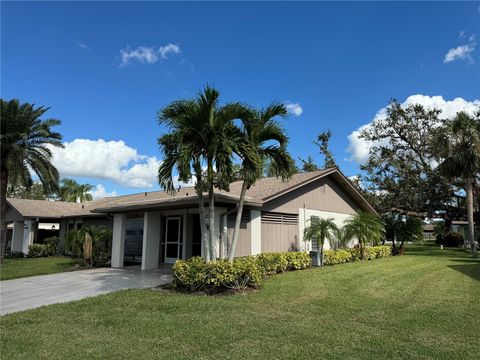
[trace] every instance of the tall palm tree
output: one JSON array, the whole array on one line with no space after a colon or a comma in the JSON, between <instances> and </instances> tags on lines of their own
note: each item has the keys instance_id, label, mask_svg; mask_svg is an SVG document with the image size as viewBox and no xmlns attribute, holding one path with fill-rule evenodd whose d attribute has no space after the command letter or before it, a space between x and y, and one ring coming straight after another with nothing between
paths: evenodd
<instances>
[{"instance_id":1,"label":"tall palm tree","mask_svg":"<svg viewBox=\"0 0 480 360\"><path fill-rule=\"evenodd\" d=\"M236 217L232 240L228 255L229 259L233 260L238 239L241 220L246 192L257 180L263 176L264 161L269 162L269 171L275 176L280 177L284 180L288 179L295 170L295 165L293 160L286 149L288 138L276 118L286 116L288 112L284 104L274 103L262 110L257 112L252 112L251 116L244 118L243 121L242 137L236 147L238 154L242 160L241 164L240 177L242 181L242 186L238 205L236 211Z\"/></svg>"},{"instance_id":2,"label":"tall palm tree","mask_svg":"<svg viewBox=\"0 0 480 360\"><path fill-rule=\"evenodd\" d=\"M78 201L82 202L87 201L92 201L93 198L90 192L94 189L94 186L90 184L80 184L74 179L65 178L60 181L61 185L59 191L59 196L62 201L72 202L76 202Z\"/></svg>"},{"instance_id":3,"label":"tall palm tree","mask_svg":"<svg viewBox=\"0 0 480 360\"><path fill-rule=\"evenodd\" d=\"M459 179L464 185L466 196L467 213L470 245L472 256L478 256L475 243L475 232L473 214L473 190L474 184L480 173L480 111L475 116L471 116L464 112L460 112L450 121L446 121L443 128L440 129L436 137L436 144L441 161L439 165L439 170L446 176L455 179Z\"/></svg>"},{"instance_id":4,"label":"tall palm tree","mask_svg":"<svg viewBox=\"0 0 480 360\"><path fill-rule=\"evenodd\" d=\"M320 251L320 266L323 266L323 251L325 240L329 240L333 241L338 230L333 218L329 218L325 219L316 217L313 217L309 220L311 225L304 229L304 240L316 240Z\"/></svg>"},{"instance_id":5,"label":"tall palm tree","mask_svg":"<svg viewBox=\"0 0 480 360\"><path fill-rule=\"evenodd\" d=\"M188 182L195 176L196 183L195 188L198 197L202 238L204 246L204 256L207 261L213 260L216 255L216 245L214 221L215 208L214 189L228 190L229 184L234 175L233 152L241 137L241 133L233 122L238 119L243 119L251 115L251 110L242 103L231 103L220 106L219 101L219 92L212 87L207 86L204 90L198 94L195 99L175 101L160 110L158 115L160 124L169 127L169 133L159 137L158 142L164 158L158 172L159 182L167 191L174 193L173 171L178 171L179 181ZM209 214L207 223L205 223L204 192L208 193ZM206 166L205 172L202 166Z\"/></svg>"},{"instance_id":6,"label":"tall palm tree","mask_svg":"<svg viewBox=\"0 0 480 360\"><path fill-rule=\"evenodd\" d=\"M32 183L32 172L38 177L43 186L46 193L52 193L58 190L58 172L51 162L52 153L48 146L62 147L61 135L50 128L61 124L60 120L54 119L41 120L40 118L49 109L42 106L36 108L34 104L22 104L16 99L8 101L0 99L0 106L1 128L0 137L1 147L0 182L1 222L0 262L2 260L6 241L6 223L5 219L6 205L6 196L8 183L30 187Z\"/></svg>"},{"instance_id":7,"label":"tall palm tree","mask_svg":"<svg viewBox=\"0 0 480 360\"><path fill-rule=\"evenodd\" d=\"M361 258L364 259L364 248L368 242L369 243L378 244L382 239L385 231L384 226L380 218L373 214L363 211L359 211L357 214L346 220L345 219L344 228L348 239L356 238L358 240L360 248Z\"/></svg>"}]
</instances>

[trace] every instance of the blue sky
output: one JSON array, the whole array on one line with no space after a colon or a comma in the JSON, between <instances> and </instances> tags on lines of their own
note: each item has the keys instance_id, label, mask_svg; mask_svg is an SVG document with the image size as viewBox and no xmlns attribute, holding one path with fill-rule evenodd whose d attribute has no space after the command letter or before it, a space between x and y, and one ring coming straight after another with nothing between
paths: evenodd
<instances>
[{"instance_id":1,"label":"blue sky","mask_svg":"<svg viewBox=\"0 0 480 360\"><path fill-rule=\"evenodd\" d=\"M349 141L349 136L361 126L370 122L392 97L404 102L413 95L426 105L435 104L450 111L474 104L480 97L480 58L477 43L480 37L480 2L400 3L375 2L307 3L199 3L121 2L47 3L1 2L1 96L52 107L48 115L62 120L61 131L67 146L55 160L62 174L103 187L98 194L115 192L119 194L159 189L154 180L155 169L161 157L155 139L165 131L157 125L156 113L161 107L178 98L191 97L208 82L220 89L224 101L243 101L259 108L275 101L289 102L294 113L284 123L291 140L289 149L294 157L312 155L319 164L323 161L312 141L320 131L332 129L331 146L340 167L348 175L357 174L360 157L355 155L357 143ZM349 145L354 154L347 152Z\"/></svg>"}]
</instances>

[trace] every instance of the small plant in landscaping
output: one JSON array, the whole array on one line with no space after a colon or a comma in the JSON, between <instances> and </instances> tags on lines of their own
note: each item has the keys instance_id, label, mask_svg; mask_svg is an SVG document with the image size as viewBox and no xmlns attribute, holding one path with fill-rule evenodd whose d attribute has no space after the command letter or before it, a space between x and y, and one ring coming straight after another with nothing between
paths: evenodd
<instances>
[{"instance_id":1,"label":"small plant in landscaping","mask_svg":"<svg viewBox=\"0 0 480 360\"><path fill-rule=\"evenodd\" d=\"M463 245L464 243L464 238L462 234L457 232L449 232L444 236L443 240L443 244L447 247L459 247Z\"/></svg>"},{"instance_id":2,"label":"small plant in landscaping","mask_svg":"<svg viewBox=\"0 0 480 360\"><path fill-rule=\"evenodd\" d=\"M333 265L357 261L361 260L362 256L359 248L355 248L351 249L325 250L325 265ZM392 255L392 249L390 246L383 245L379 246L366 247L364 250L364 259L367 260L382 258L388 257Z\"/></svg>"},{"instance_id":3,"label":"small plant in landscaping","mask_svg":"<svg viewBox=\"0 0 480 360\"><path fill-rule=\"evenodd\" d=\"M44 244L33 244L29 246L28 257L32 258L45 257L49 256L49 250L48 245Z\"/></svg>"}]
</instances>

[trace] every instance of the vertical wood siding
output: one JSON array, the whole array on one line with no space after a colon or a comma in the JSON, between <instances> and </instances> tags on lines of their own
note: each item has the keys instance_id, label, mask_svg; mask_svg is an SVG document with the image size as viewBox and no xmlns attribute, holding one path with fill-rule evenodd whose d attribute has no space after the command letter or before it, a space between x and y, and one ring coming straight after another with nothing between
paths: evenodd
<instances>
[{"instance_id":1,"label":"vertical wood siding","mask_svg":"<svg viewBox=\"0 0 480 360\"><path fill-rule=\"evenodd\" d=\"M292 224L280 224L262 223L261 226L262 239L262 243L261 249L262 253L269 252L284 252L296 250L298 246L298 224L290 225Z\"/></svg>"},{"instance_id":2,"label":"vertical wood siding","mask_svg":"<svg viewBox=\"0 0 480 360\"><path fill-rule=\"evenodd\" d=\"M320 179L288 193L267 203L262 210L267 211L289 213L298 214L299 209L305 205L308 209L350 214L354 214L359 207L353 198L348 194L338 185L330 177Z\"/></svg>"}]
</instances>

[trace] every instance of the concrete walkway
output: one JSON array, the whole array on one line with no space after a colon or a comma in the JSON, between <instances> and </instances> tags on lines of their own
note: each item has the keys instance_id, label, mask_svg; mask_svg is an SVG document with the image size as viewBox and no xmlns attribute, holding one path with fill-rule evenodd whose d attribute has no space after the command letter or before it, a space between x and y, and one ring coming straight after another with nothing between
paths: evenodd
<instances>
[{"instance_id":1,"label":"concrete walkway","mask_svg":"<svg viewBox=\"0 0 480 360\"><path fill-rule=\"evenodd\" d=\"M75 271L48 275L43 275L10 280L0 281L0 315L31 309L46 305L71 301L125 289L141 289L150 288L169 283L172 279L168 269L160 269L143 271L135 268L114 269L110 268L95 269Z\"/></svg>"}]
</instances>

